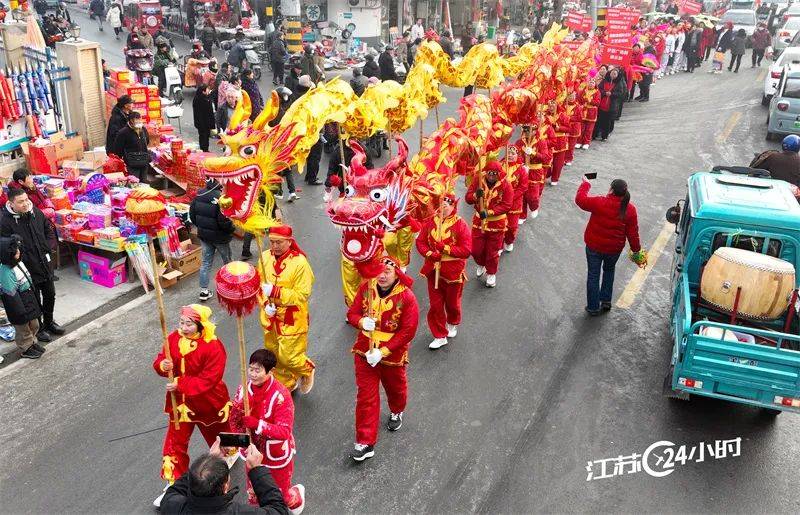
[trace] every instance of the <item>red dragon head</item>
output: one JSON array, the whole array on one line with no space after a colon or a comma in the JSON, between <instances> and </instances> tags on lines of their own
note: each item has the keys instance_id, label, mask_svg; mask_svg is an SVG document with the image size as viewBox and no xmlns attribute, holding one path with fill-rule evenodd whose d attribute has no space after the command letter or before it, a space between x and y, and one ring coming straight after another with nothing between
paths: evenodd
<instances>
[{"instance_id":1,"label":"red dragon head","mask_svg":"<svg viewBox=\"0 0 800 515\"><path fill-rule=\"evenodd\" d=\"M327 207L327 213L333 223L342 228L341 249L343 256L357 264L371 261L383 252L382 239L385 232L396 230L407 214L410 190L406 172L407 164L408 146L402 138L397 137L398 155L381 168L369 169L365 167L366 156L362 147L355 140L349 143L355 154L351 161L350 167L344 170L345 184L344 195L330 202Z\"/></svg>"}]
</instances>

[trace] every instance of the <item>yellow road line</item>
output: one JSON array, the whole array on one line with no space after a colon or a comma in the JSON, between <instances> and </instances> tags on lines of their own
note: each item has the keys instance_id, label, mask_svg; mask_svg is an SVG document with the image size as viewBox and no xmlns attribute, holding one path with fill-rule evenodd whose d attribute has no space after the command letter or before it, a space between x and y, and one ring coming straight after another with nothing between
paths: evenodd
<instances>
[{"instance_id":1,"label":"yellow road line","mask_svg":"<svg viewBox=\"0 0 800 515\"><path fill-rule=\"evenodd\" d=\"M641 268L636 271L626 286L623 292L616 302L616 308L627 309L632 305L651 271L655 266L667 243L674 232L675 226L669 223L665 223L664 226L651 247L648 252L648 264L647 268Z\"/></svg>"},{"instance_id":2,"label":"yellow road line","mask_svg":"<svg viewBox=\"0 0 800 515\"><path fill-rule=\"evenodd\" d=\"M757 84L758 83L762 83L764 80L766 76L766 73L770 70L766 69L762 69L759 73L756 79Z\"/></svg>"},{"instance_id":3,"label":"yellow road line","mask_svg":"<svg viewBox=\"0 0 800 515\"><path fill-rule=\"evenodd\" d=\"M724 143L728 138L736 125L742 117L742 113L738 111L734 111L730 116L724 127L723 131L716 137L716 143Z\"/></svg>"}]
</instances>

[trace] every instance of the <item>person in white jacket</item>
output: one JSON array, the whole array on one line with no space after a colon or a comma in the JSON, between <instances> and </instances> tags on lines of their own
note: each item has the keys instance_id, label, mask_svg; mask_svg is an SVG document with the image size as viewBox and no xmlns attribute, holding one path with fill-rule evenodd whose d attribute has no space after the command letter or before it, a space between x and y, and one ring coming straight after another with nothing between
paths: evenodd
<instances>
[{"instance_id":1,"label":"person in white jacket","mask_svg":"<svg viewBox=\"0 0 800 515\"><path fill-rule=\"evenodd\" d=\"M662 78L667 71L667 68L670 63L670 60L674 59L676 36L672 30L670 30L665 37L665 45L664 50L660 58L660 66L657 74L657 78Z\"/></svg>"},{"instance_id":2,"label":"person in white jacket","mask_svg":"<svg viewBox=\"0 0 800 515\"><path fill-rule=\"evenodd\" d=\"M106 14L106 19L114 30L116 39L119 40L122 29L122 10L119 4L113 3Z\"/></svg>"},{"instance_id":3,"label":"person in white jacket","mask_svg":"<svg viewBox=\"0 0 800 515\"><path fill-rule=\"evenodd\" d=\"M669 74L673 74L677 71L684 70L685 68L685 55L683 51L683 47L685 40L685 34L682 30L677 32L675 41L674 50L674 57L672 67L671 65Z\"/></svg>"}]
</instances>

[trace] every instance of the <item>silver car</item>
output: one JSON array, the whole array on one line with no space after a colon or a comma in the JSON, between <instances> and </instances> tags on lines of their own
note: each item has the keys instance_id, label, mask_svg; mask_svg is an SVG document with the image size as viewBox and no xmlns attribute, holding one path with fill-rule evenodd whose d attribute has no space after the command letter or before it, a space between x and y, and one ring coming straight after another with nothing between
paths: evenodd
<instances>
[{"instance_id":1,"label":"silver car","mask_svg":"<svg viewBox=\"0 0 800 515\"><path fill-rule=\"evenodd\" d=\"M792 41L800 30L800 17L793 16L789 18L783 25L781 28L776 31L773 41L773 47L775 55L779 55L786 48L791 45Z\"/></svg>"},{"instance_id":2,"label":"silver car","mask_svg":"<svg viewBox=\"0 0 800 515\"><path fill-rule=\"evenodd\" d=\"M775 136L784 136L790 134L800 134L800 64L790 63L783 68L775 93L769 104L769 112L767 120L767 130L766 139L771 140Z\"/></svg>"}]
</instances>

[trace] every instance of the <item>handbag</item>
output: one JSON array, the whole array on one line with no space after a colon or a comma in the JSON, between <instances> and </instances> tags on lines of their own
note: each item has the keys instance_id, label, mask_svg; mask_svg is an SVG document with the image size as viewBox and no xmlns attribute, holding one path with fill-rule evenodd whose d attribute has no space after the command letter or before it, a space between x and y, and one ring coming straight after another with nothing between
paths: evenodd
<instances>
[{"instance_id":1,"label":"handbag","mask_svg":"<svg viewBox=\"0 0 800 515\"><path fill-rule=\"evenodd\" d=\"M151 157L149 151L139 152L141 151L133 152L126 151L125 155L125 159L127 166L136 168L140 168L145 167L149 165L151 161Z\"/></svg>"}]
</instances>

